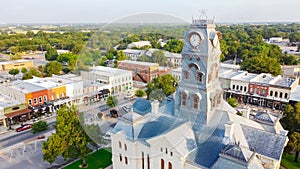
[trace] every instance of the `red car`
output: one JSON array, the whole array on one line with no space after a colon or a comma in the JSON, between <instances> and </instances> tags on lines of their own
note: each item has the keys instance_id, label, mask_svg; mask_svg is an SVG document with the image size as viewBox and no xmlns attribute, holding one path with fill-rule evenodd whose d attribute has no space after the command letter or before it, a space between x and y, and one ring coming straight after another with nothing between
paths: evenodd
<instances>
[{"instance_id":1,"label":"red car","mask_svg":"<svg viewBox=\"0 0 300 169\"><path fill-rule=\"evenodd\" d=\"M30 129L31 128L31 124L26 124L22 126L17 128L16 131L17 132L19 132Z\"/></svg>"}]
</instances>

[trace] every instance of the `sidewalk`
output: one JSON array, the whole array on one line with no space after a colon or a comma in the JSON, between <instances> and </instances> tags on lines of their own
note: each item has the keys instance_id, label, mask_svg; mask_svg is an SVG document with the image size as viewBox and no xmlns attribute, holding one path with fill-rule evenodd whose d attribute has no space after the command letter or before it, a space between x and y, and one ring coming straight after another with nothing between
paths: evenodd
<instances>
[{"instance_id":1,"label":"sidewalk","mask_svg":"<svg viewBox=\"0 0 300 169\"><path fill-rule=\"evenodd\" d=\"M12 136L17 135L23 133L21 132L16 132L16 130L14 130L22 125L18 124L16 125L12 125L13 130L12 128L12 130L3 129L5 130L0 130L0 139L2 139ZM40 120L46 121L48 123L50 123L56 121L56 114L55 112L52 116L48 117L46 117L42 119ZM34 121L31 120L27 120L29 121L23 122L27 124L32 124L38 121L32 122ZM40 121L39 119L38 122L39 121Z\"/></svg>"}]
</instances>

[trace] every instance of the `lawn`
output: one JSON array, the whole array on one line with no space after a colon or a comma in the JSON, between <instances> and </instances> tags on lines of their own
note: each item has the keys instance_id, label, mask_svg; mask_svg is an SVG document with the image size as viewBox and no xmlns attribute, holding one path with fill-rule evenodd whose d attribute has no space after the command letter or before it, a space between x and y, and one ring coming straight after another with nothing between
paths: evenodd
<instances>
[{"instance_id":1,"label":"lawn","mask_svg":"<svg viewBox=\"0 0 300 169\"><path fill-rule=\"evenodd\" d=\"M295 158L294 154L286 154L282 156L282 158L281 165L288 169L299 169L300 167L300 162L296 163L294 161L294 156Z\"/></svg>"},{"instance_id":2,"label":"lawn","mask_svg":"<svg viewBox=\"0 0 300 169\"><path fill-rule=\"evenodd\" d=\"M89 155L88 155L87 159L88 167L85 169L95 169L104 168L112 164L111 159L112 157L111 148L103 148ZM80 169L79 165L82 163L82 160L79 160L63 168L64 169Z\"/></svg>"}]
</instances>

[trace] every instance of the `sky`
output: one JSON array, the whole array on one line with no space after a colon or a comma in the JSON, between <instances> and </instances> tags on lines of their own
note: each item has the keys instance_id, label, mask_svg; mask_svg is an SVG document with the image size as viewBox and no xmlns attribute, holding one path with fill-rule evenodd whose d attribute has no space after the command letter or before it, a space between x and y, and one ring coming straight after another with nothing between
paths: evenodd
<instances>
[{"instance_id":1,"label":"sky","mask_svg":"<svg viewBox=\"0 0 300 169\"><path fill-rule=\"evenodd\" d=\"M220 23L227 22L300 22L300 16L298 10L300 4L300 0L1 0L0 20L0 24L19 23L104 23L109 23L117 21L125 17L135 16L145 13L153 13L167 15L171 17L178 18L184 21L190 22L192 18L199 17L202 15L201 11L205 10L208 17L215 17L215 21ZM160 17L155 17L151 20L160 20ZM143 18L142 14L139 18Z\"/></svg>"}]
</instances>

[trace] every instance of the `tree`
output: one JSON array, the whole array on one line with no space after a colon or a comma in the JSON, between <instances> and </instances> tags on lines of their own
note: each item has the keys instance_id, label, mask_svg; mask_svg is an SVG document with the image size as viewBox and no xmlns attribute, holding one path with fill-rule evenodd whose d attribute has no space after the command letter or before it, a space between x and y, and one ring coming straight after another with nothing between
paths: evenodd
<instances>
[{"instance_id":1,"label":"tree","mask_svg":"<svg viewBox=\"0 0 300 169\"><path fill-rule=\"evenodd\" d=\"M167 96L168 96L174 93L178 85L178 83L176 79L171 75L170 74L166 74L153 79L150 83L148 83L146 87L147 87L146 92L148 100L150 95L150 94L155 91L156 92L160 92L155 89L160 89L163 94Z\"/></svg>"},{"instance_id":2,"label":"tree","mask_svg":"<svg viewBox=\"0 0 300 169\"><path fill-rule=\"evenodd\" d=\"M43 121L39 121L35 123L33 125L32 123L31 130L31 131L33 134L38 133L42 131L44 131L48 129L49 128L47 122Z\"/></svg>"},{"instance_id":3,"label":"tree","mask_svg":"<svg viewBox=\"0 0 300 169\"><path fill-rule=\"evenodd\" d=\"M226 100L228 103L229 104L233 107L237 107L238 106L238 102L237 102L236 98L232 97L233 98L227 98L227 100Z\"/></svg>"},{"instance_id":4,"label":"tree","mask_svg":"<svg viewBox=\"0 0 300 169\"><path fill-rule=\"evenodd\" d=\"M151 62L156 63L158 63L160 65L165 65L167 60L163 52L164 51L159 50L158 51L154 51L151 57Z\"/></svg>"},{"instance_id":5,"label":"tree","mask_svg":"<svg viewBox=\"0 0 300 169\"><path fill-rule=\"evenodd\" d=\"M94 146L98 146L96 144L106 144L106 142L103 138L103 133L102 133L100 128L99 125L93 124L89 125L85 124L84 123L83 128L85 132L89 137L90 138L93 140L93 143L96 143Z\"/></svg>"},{"instance_id":6,"label":"tree","mask_svg":"<svg viewBox=\"0 0 300 169\"><path fill-rule=\"evenodd\" d=\"M67 62L68 64L68 68L72 71L73 71L76 65L77 59L78 59L78 55L77 54L69 53L65 53L63 54L62 54L57 57L57 61L63 63L63 62Z\"/></svg>"},{"instance_id":7,"label":"tree","mask_svg":"<svg viewBox=\"0 0 300 169\"><path fill-rule=\"evenodd\" d=\"M264 57L257 56L247 59L240 64L242 70L247 70L248 72L260 74L258 73L269 73L275 76L282 74L281 73L281 67L279 63L276 58Z\"/></svg>"},{"instance_id":8,"label":"tree","mask_svg":"<svg viewBox=\"0 0 300 169\"><path fill-rule=\"evenodd\" d=\"M53 61L57 59L58 54L56 50L53 48L49 48L46 53L45 55L45 59L49 61Z\"/></svg>"},{"instance_id":9,"label":"tree","mask_svg":"<svg viewBox=\"0 0 300 169\"><path fill-rule=\"evenodd\" d=\"M21 71L23 74L27 72L27 69L24 67L22 67Z\"/></svg>"},{"instance_id":10,"label":"tree","mask_svg":"<svg viewBox=\"0 0 300 169\"><path fill-rule=\"evenodd\" d=\"M33 76L40 77L42 76L41 73L34 68L30 68L28 71L28 72L23 73L23 80L30 79L32 79Z\"/></svg>"},{"instance_id":11,"label":"tree","mask_svg":"<svg viewBox=\"0 0 300 169\"><path fill-rule=\"evenodd\" d=\"M19 72L19 69L11 69L9 72L9 74L14 76L15 78L15 75L19 74L20 70Z\"/></svg>"},{"instance_id":12,"label":"tree","mask_svg":"<svg viewBox=\"0 0 300 169\"><path fill-rule=\"evenodd\" d=\"M51 77L53 75L51 74L59 75L62 70L62 64L56 61L52 61L48 63L45 65L45 72L47 76Z\"/></svg>"},{"instance_id":13,"label":"tree","mask_svg":"<svg viewBox=\"0 0 300 169\"><path fill-rule=\"evenodd\" d=\"M177 39L172 39L170 40L165 44L164 49L170 52L177 53L181 53L183 46L183 42Z\"/></svg>"},{"instance_id":14,"label":"tree","mask_svg":"<svg viewBox=\"0 0 300 169\"><path fill-rule=\"evenodd\" d=\"M88 146L88 143L91 143L92 141L84 131L79 121L78 115L78 111L73 105L70 109L66 106L62 106L58 111L56 119L55 127L56 133L52 134L47 140L47 141L43 143L42 149L43 153L43 159L48 162L52 164L58 156L62 156L65 160L69 158L73 159L78 158L82 159L81 167L87 167L87 160L86 158L87 154L91 152L91 150Z\"/></svg>"},{"instance_id":15,"label":"tree","mask_svg":"<svg viewBox=\"0 0 300 169\"><path fill-rule=\"evenodd\" d=\"M151 58L147 55L146 54L142 54L141 56L137 58L137 61L146 62L151 62Z\"/></svg>"},{"instance_id":16,"label":"tree","mask_svg":"<svg viewBox=\"0 0 300 169\"><path fill-rule=\"evenodd\" d=\"M135 91L135 96L140 97L142 97L146 95L145 91L141 89L139 89Z\"/></svg>"},{"instance_id":17,"label":"tree","mask_svg":"<svg viewBox=\"0 0 300 169\"><path fill-rule=\"evenodd\" d=\"M280 121L284 128L289 131L289 133L288 135L290 140L288 145L287 148L289 152L289 149L294 151L295 153L295 162L297 162L299 153L300 151L300 132L299 134L300 128L300 102L299 102L295 104L294 107L290 105L287 105L283 112L283 117Z\"/></svg>"},{"instance_id":18,"label":"tree","mask_svg":"<svg viewBox=\"0 0 300 169\"><path fill-rule=\"evenodd\" d=\"M117 59L118 61L127 60L128 58L123 51L119 51L118 53L117 51Z\"/></svg>"},{"instance_id":19,"label":"tree","mask_svg":"<svg viewBox=\"0 0 300 169\"><path fill-rule=\"evenodd\" d=\"M289 145L291 146L295 152L295 157L294 161L297 162L298 162L298 160L300 149L300 134L299 132L295 132L290 136Z\"/></svg>"},{"instance_id":20,"label":"tree","mask_svg":"<svg viewBox=\"0 0 300 169\"><path fill-rule=\"evenodd\" d=\"M114 96L109 96L107 99L106 105L111 108L117 106L118 105L118 101L116 97Z\"/></svg>"}]
</instances>

